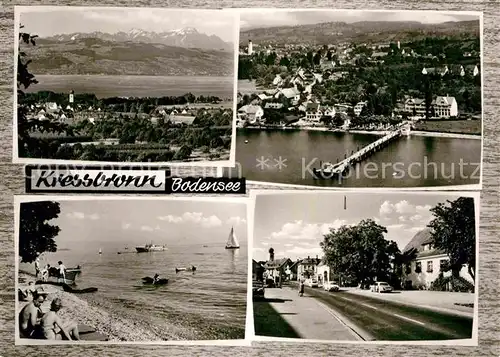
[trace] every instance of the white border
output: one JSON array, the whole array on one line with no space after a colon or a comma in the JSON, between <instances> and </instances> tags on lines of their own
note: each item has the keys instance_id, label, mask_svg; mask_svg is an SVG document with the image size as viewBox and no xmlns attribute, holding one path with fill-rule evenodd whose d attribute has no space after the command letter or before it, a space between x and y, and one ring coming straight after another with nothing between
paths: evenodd
<instances>
[{"instance_id":1,"label":"white border","mask_svg":"<svg viewBox=\"0 0 500 357\"><path fill-rule=\"evenodd\" d=\"M347 344L378 345L386 344L391 345L413 345L478 346L478 318L479 296L479 242L480 210L480 192L457 192L453 191L449 192L444 191L436 192L431 191L427 192L403 192L396 190L384 190L384 192L370 192L369 195L376 196L388 195L388 199L393 195L404 195L421 197L422 195L441 196L445 199L451 199L461 197L471 197L474 199L476 232L476 254L474 308L471 339L431 340L391 341L387 340L367 341L337 341L295 338L286 338L263 336L256 335L254 330L253 341L268 341L293 342L310 343L333 344L343 343ZM253 214L252 218L254 218L258 197L266 195L274 195L278 197L281 195L309 195L313 196L319 193L306 190L267 190L258 189L250 191L250 196L253 201ZM359 194L358 190L351 189L340 192L335 192L323 193L334 196L342 196L350 194ZM252 243L251 250L249 254L249 259L253 260L254 229L252 227L250 240ZM256 223L252 221L252 226Z\"/></svg>"},{"instance_id":2,"label":"white border","mask_svg":"<svg viewBox=\"0 0 500 357\"><path fill-rule=\"evenodd\" d=\"M12 163L19 164L50 164L67 165L71 164L76 165L122 165L156 167L156 166L185 167L191 166L200 167L231 167L235 165L236 127L236 117L238 72L239 30L240 19L237 13L233 14L233 27L235 32L233 35L234 68L233 81L233 114L231 144L229 160L213 161L161 162L128 162L122 161L118 162L73 160L56 159L46 158L20 158L18 151L17 100L17 60L19 48L19 35L20 17L21 13L32 12L46 12L58 10L73 11L83 11L92 9L101 10L111 10L126 9L130 10L139 9L144 9L144 7L133 7L91 6L87 7L79 6L14 6L14 95L13 132ZM206 12L208 17L212 13L222 11L217 9L174 8L158 8L152 7L148 9L155 9L163 11L187 13L190 12Z\"/></svg>"},{"instance_id":3,"label":"white border","mask_svg":"<svg viewBox=\"0 0 500 357\"><path fill-rule=\"evenodd\" d=\"M19 261L18 256L19 242L20 204L26 202L51 201L101 201L106 200L110 201L125 200L145 201L150 200L170 202L175 201L203 202L226 203L239 203L246 206L247 232L247 236L251 231L250 217L253 217L253 207L248 204L252 201L247 198L233 197L203 197L197 196L188 198L184 197L171 197L115 196L94 196L90 195L72 196L44 195L40 196L32 195L14 195L14 249L15 270L14 274L15 282L15 289L16 293L18 289ZM245 324L245 335L244 339L227 340L205 340L183 341L174 340L170 341L69 341L60 341L48 342L44 340L39 340L21 339L19 336L19 319L16 317L19 310L19 303L17 293L15 299L15 345L35 345L42 346L65 345L195 345L240 346L251 346L251 338L252 334L248 332L253 330L253 309L250 310L248 296L251 300L251 289L249 290L247 285L247 298ZM250 238L248 235L247 240L247 257L250 253ZM247 271L247 282L248 284L248 275L252 271Z\"/></svg>"},{"instance_id":4,"label":"white border","mask_svg":"<svg viewBox=\"0 0 500 357\"><path fill-rule=\"evenodd\" d=\"M240 16L245 13L264 13L287 12L326 12L338 12L363 13L367 12L380 13L412 13L416 16L433 13L439 14L462 15L478 16L480 31L480 63L481 85L481 136L480 175L478 184L442 186L406 187L374 187L368 186L357 188L359 190L372 190L377 191L381 189L408 191L423 191L427 190L436 191L446 191L481 190L483 186L484 140L484 23L483 12L475 11L424 10L372 9L339 9L319 8L298 8L294 9L288 8L233 8L224 10L238 12ZM341 191L355 189L355 187L329 187L309 185L292 184L262 181L247 180L247 184L263 185L296 188L304 188L331 191ZM227 166L226 169L238 167L237 161L235 161L232 166ZM223 176L223 172L220 172L219 176Z\"/></svg>"}]
</instances>

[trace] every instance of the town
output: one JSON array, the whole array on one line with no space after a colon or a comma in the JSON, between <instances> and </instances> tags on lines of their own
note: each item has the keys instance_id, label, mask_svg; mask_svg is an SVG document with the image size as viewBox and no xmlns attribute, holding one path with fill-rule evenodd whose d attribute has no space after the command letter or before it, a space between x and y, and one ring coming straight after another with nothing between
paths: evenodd
<instances>
[{"instance_id":1,"label":"town","mask_svg":"<svg viewBox=\"0 0 500 357\"><path fill-rule=\"evenodd\" d=\"M91 94L76 94L72 91L67 94L42 91L22 95L22 106L18 109L19 135L19 156L30 157L74 160L97 161L161 162L174 161L224 160L229 159L233 113L232 107L217 97L196 97L190 93L177 97L145 98L98 98ZM51 126L50 131L45 128Z\"/></svg>"},{"instance_id":2,"label":"town","mask_svg":"<svg viewBox=\"0 0 500 357\"><path fill-rule=\"evenodd\" d=\"M396 41L388 43L364 43L348 42L336 44L312 45L285 44L268 41L261 45L249 39L247 44L240 44L238 77L239 81L237 124L238 128L301 128L343 131L347 130L380 131L390 130L402 122L411 123L413 130L425 132L439 132L481 135L481 75L479 38L463 41L458 38L428 37L410 42Z\"/></svg>"},{"instance_id":3,"label":"town","mask_svg":"<svg viewBox=\"0 0 500 357\"><path fill-rule=\"evenodd\" d=\"M371 219L365 219L356 224L330 229L319 243L323 255L292 258L286 256L286 251L276 251L272 246L280 242L254 239L254 247L272 245L268 250L268 260L252 260L255 335L323 340L436 340L471 338L475 285L475 242L474 223L468 215L474 204L471 198L462 197L445 205L439 204L431 210L435 217L427 226L415 233L401 251L395 242L384 237L388 230ZM464 209L461 227L468 226L469 233L459 241L448 237L443 229L452 223L445 215L458 209ZM314 225L309 224L304 232L309 232L309 236L300 235L300 241L293 235L288 236L285 246L291 252L297 252L307 246L310 251L316 251L311 243ZM282 238L285 231L293 232L291 224L279 234L270 235ZM399 204L409 207L407 200Z\"/></svg>"}]
</instances>

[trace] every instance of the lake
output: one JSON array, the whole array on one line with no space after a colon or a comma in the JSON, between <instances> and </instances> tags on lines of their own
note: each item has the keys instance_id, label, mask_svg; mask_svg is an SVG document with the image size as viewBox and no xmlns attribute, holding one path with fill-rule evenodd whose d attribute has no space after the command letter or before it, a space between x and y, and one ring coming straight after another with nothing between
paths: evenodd
<instances>
[{"instance_id":1,"label":"lake","mask_svg":"<svg viewBox=\"0 0 500 357\"><path fill-rule=\"evenodd\" d=\"M225 173L236 177L239 171L248 180L274 183L336 187L424 187L471 184L478 184L480 173L477 169L481 160L481 140L437 137L412 136L399 138L355 167L341 180L336 179L320 180L314 179L312 168L319 168L321 162L339 162L355 151L377 140L380 136L369 134L361 134L299 130L267 130L239 129L237 133L236 146L236 157L237 167Z\"/></svg>"},{"instance_id":2,"label":"lake","mask_svg":"<svg viewBox=\"0 0 500 357\"><path fill-rule=\"evenodd\" d=\"M46 253L41 257L42 267L47 263L57 267L57 261L62 260L67 267L82 266L82 273L75 281L80 288L95 287L99 289L97 293L86 295L85 298L115 315L126 319L146 321L152 328L161 330L165 323L172 324L181 331L196 329L199 339L215 338L224 339L228 336L244 337L246 313L247 273L247 242L240 241L240 250L225 250L226 237L222 237L220 243L190 244L180 243L169 245L166 252L136 253L133 244L125 251L125 244L113 243L80 242L68 250L61 250L55 253ZM159 272L160 277L169 279L168 285L155 287L142 284L142 277L151 276ZM188 267L192 265L197 267L196 272L175 272L175 267ZM33 271L33 264L20 264L20 270ZM102 254L97 253L102 247ZM118 250L124 253L117 254Z\"/></svg>"},{"instance_id":3,"label":"lake","mask_svg":"<svg viewBox=\"0 0 500 357\"><path fill-rule=\"evenodd\" d=\"M222 99L233 98L234 77L193 76L121 76L99 75L36 75L36 79L40 82L29 87L27 92L50 91L62 93L66 92L69 93L72 89L76 94L89 93L94 93L98 98L115 97L147 97L180 96L190 92L196 96L216 96Z\"/></svg>"}]
</instances>

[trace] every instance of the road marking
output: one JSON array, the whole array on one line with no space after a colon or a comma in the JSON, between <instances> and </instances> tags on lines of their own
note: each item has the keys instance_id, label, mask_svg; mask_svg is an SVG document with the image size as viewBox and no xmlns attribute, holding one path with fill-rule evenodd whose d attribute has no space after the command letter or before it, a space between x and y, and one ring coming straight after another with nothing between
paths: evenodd
<instances>
[{"instance_id":1,"label":"road marking","mask_svg":"<svg viewBox=\"0 0 500 357\"><path fill-rule=\"evenodd\" d=\"M362 305L369 308L376 310L378 310L378 308L367 304L361 303L360 304Z\"/></svg>"},{"instance_id":2,"label":"road marking","mask_svg":"<svg viewBox=\"0 0 500 357\"><path fill-rule=\"evenodd\" d=\"M410 318L397 314L393 313L393 315L402 319L413 322L414 323L415 323L419 324L423 326L426 324L424 323Z\"/></svg>"}]
</instances>

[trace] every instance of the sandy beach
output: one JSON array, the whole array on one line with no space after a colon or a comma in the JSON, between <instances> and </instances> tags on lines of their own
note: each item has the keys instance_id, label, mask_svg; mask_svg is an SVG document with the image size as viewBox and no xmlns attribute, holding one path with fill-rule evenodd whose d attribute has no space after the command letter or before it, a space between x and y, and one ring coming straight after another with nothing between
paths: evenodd
<instances>
[{"instance_id":1,"label":"sandy beach","mask_svg":"<svg viewBox=\"0 0 500 357\"><path fill-rule=\"evenodd\" d=\"M61 287L52 285L44 285L44 290L49 292L48 298L41 308L45 312L50 309L50 301L57 297L61 298L63 303L63 309L58 313L64 321L72 320L80 324L86 325L94 329L98 332L108 337L108 340L113 342L122 341L141 341L146 342L172 340L191 340L196 339L196 331L177 327L166 322L161 331L153 326L146 324L137 317L125 316L121 316L117 313L110 310L108 306L94 298L93 294L77 295L63 291ZM25 289L29 281L34 281L34 275L19 272L19 278L25 279L26 283L19 284L19 288ZM19 302L18 313L26 303L24 302Z\"/></svg>"}]
</instances>

